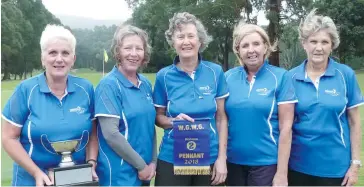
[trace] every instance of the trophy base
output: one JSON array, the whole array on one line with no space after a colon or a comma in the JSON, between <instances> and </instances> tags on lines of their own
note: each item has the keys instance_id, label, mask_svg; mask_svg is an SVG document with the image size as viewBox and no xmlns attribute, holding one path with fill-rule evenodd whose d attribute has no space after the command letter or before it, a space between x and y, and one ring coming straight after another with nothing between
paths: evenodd
<instances>
[{"instance_id":1,"label":"trophy base","mask_svg":"<svg viewBox=\"0 0 364 187\"><path fill-rule=\"evenodd\" d=\"M62 167L54 168L54 185L57 186L98 186L98 182L92 180L92 164L79 164L81 165L77 165L66 167Z\"/></svg>"}]
</instances>

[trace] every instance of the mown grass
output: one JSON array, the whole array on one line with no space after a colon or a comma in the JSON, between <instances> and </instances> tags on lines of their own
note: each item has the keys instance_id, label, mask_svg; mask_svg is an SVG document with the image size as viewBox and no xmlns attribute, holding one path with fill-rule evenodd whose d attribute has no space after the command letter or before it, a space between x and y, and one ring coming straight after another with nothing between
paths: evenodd
<instances>
[{"instance_id":1,"label":"mown grass","mask_svg":"<svg viewBox=\"0 0 364 187\"><path fill-rule=\"evenodd\" d=\"M10 186L11 182L12 172L12 164L13 162L3 149L1 151L1 186ZM13 92L15 87L21 82L17 80L15 81L2 81L1 88L1 108L3 108L6 102ZM82 70L75 73L77 76L85 78L89 80L96 86L99 82L102 76L102 73L91 72L86 70ZM357 78L359 82L362 91L364 92L364 72L357 73ZM361 169L359 176L359 182L356 184L359 186L364 186L364 169ZM163 135L163 130L157 127L158 146L160 142ZM151 73L152 74L144 74L152 83L154 85L155 78L155 74ZM364 107L360 108L361 119L361 123L364 124ZM361 151L361 160L364 161L364 148ZM364 127L362 127L363 133L362 133L364 141Z\"/></svg>"}]
</instances>

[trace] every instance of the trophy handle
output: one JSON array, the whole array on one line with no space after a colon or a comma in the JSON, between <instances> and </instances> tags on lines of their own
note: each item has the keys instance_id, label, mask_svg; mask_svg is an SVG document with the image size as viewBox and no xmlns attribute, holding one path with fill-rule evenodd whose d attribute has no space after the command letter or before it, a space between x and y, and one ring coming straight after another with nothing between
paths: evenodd
<instances>
[{"instance_id":1,"label":"trophy handle","mask_svg":"<svg viewBox=\"0 0 364 187\"><path fill-rule=\"evenodd\" d=\"M87 146L89 139L89 131L85 130L82 133L82 135L80 139L79 138L79 143L76 149L75 148L75 152L78 152L85 148Z\"/></svg>"},{"instance_id":2,"label":"trophy handle","mask_svg":"<svg viewBox=\"0 0 364 187\"><path fill-rule=\"evenodd\" d=\"M53 154L57 154L56 152L52 147L50 141L49 141L47 136L46 134L42 134L41 137L41 143L44 149L50 153ZM44 140L46 142L46 146L44 143ZM45 140L42 139L44 139L44 138L45 136ZM53 151L53 152L51 151L52 149Z\"/></svg>"}]
</instances>

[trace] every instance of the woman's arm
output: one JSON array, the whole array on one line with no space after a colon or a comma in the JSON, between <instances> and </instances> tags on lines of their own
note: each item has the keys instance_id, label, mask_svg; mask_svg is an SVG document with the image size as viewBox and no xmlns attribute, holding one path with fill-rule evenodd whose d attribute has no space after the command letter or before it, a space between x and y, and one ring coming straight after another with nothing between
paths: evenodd
<instances>
[{"instance_id":1,"label":"woman's arm","mask_svg":"<svg viewBox=\"0 0 364 187\"><path fill-rule=\"evenodd\" d=\"M222 99L216 99L217 105L216 120L216 124L218 132L219 138L219 146L218 157L214 165L212 176L212 181L213 179L212 185L216 185L224 182L226 178L227 174L226 162L227 156L226 157L227 141L228 132L227 123L228 123L227 118L225 111L225 98L220 98Z\"/></svg>"},{"instance_id":2,"label":"woman's arm","mask_svg":"<svg viewBox=\"0 0 364 187\"><path fill-rule=\"evenodd\" d=\"M97 129L97 124L96 120L93 120L92 123L92 131L89 142L87 146L87 152L86 150L87 155L86 156L86 160L97 160L98 152L98 146Z\"/></svg>"},{"instance_id":3,"label":"woman's arm","mask_svg":"<svg viewBox=\"0 0 364 187\"><path fill-rule=\"evenodd\" d=\"M351 160L360 160L360 155L362 140L362 134L360 118L359 107L355 107L347 110L349 122L350 132L351 153ZM360 166L353 164L352 163L344 178L342 185L351 186L352 186L357 183L358 179L359 168Z\"/></svg>"},{"instance_id":4,"label":"woman's arm","mask_svg":"<svg viewBox=\"0 0 364 187\"><path fill-rule=\"evenodd\" d=\"M157 126L163 129L169 129L173 128L172 124L173 120L185 120L189 121L194 122L194 119L185 114L182 113L180 114L176 117L175 118L169 117L166 116L166 108L162 107L156 107L157 116L156 117L156 122Z\"/></svg>"},{"instance_id":5,"label":"woman's arm","mask_svg":"<svg viewBox=\"0 0 364 187\"><path fill-rule=\"evenodd\" d=\"M33 161L20 143L18 139L20 135L21 131L21 128L13 125L8 122L9 121L3 120L2 127L2 144L4 149L13 160L22 167L31 175L35 178L36 184L38 186L42 186L45 184L44 183L48 185L53 185L52 184L48 177Z\"/></svg>"},{"instance_id":6,"label":"woman's arm","mask_svg":"<svg viewBox=\"0 0 364 187\"><path fill-rule=\"evenodd\" d=\"M360 160L360 153L362 141L362 137L361 122L360 118L359 107L355 107L348 110L349 123L350 131L351 152L351 159L354 160Z\"/></svg>"},{"instance_id":7,"label":"woman's arm","mask_svg":"<svg viewBox=\"0 0 364 187\"><path fill-rule=\"evenodd\" d=\"M142 157L135 151L127 141L125 137L119 132L119 120L118 118L108 117L98 117L99 122L104 137L109 146L123 159L130 164L139 171L145 168L146 164ZM139 137L142 138L144 137Z\"/></svg>"},{"instance_id":8,"label":"woman's arm","mask_svg":"<svg viewBox=\"0 0 364 187\"><path fill-rule=\"evenodd\" d=\"M172 124L173 118L169 117L166 116L166 108L162 107L155 107L156 109L156 125L161 128L164 129L168 129L172 128Z\"/></svg>"},{"instance_id":9,"label":"woman's arm","mask_svg":"<svg viewBox=\"0 0 364 187\"><path fill-rule=\"evenodd\" d=\"M228 134L228 130L227 126L228 122L227 120L227 116L225 112L225 98L221 98L223 99L218 99L216 100L217 104L216 120L216 124L218 132L219 138L219 147L218 158L220 158L226 160L227 140Z\"/></svg>"},{"instance_id":10,"label":"woman's arm","mask_svg":"<svg viewBox=\"0 0 364 187\"><path fill-rule=\"evenodd\" d=\"M292 138L292 128L294 116L294 111L295 103L285 103L287 104L282 104L278 105L279 129L280 131L278 147L278 156L277 171L273 180L273 186L288 186L287 174L288 172L288 163L290 154Z\"/></svg>"},{"instance_id":11,"label":"woman's arm","mask_svg":"<svg viewBox=\"0 0 364 187\"><path fill-rule=\"evenodd\" d=\"M154 129L154 133L153 146L152 161L152 163L156 164L157 162L157 154L158 156L157 149L157 136L156 129Z\"/></svg>"},{"instance_id":12,"label":"woman's arm","mask_svg":"<svg viewBox=\"0 0 364 187\"><path fill-rule=\"evenodd\" d=\"M93 177L93 180L98 180L98 177L95 171L97 163L98 149L99 149L98 145L97 130L97 119L93 120L92 121L92 131L89 142L87 146L86 155L86 161L92 164L93 165L93 169L92 173Z\"/></svg>"},{"instance_id":13,"label":"woman's arm","mask_svg":"<svg viewBox=\"0 0 364 187\"><path fill-rule=\"evenodd\" d=\"M146 180L149 176L151 172L151 168L147 166L147 165L143 159L131 146L126 139L119 131L119 120L118 118L110 117L98 117L99 123L100 124L103 135L107 143L119 156L138 170L139 176L140 176L142 180ZM142 138L144 137L139 137Z\"/></svg>"}]
</instances>

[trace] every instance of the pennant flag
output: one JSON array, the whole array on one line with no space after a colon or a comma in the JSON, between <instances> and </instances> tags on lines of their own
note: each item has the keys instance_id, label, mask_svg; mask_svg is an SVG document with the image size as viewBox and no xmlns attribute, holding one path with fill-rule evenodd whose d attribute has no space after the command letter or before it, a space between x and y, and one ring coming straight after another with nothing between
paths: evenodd
<instances>
[{"instance_id":1,"label":"pennant flag","mask_svg":"<svg viewBox=\"0 0 364 187\"><path fill-rule=\"evenodd\" d=\"M104 62L107 63L108 61L108 56L106 50L104 48Z\"/></svg>"},{"instance_id":2,"label":"pennant flag","mask_svg":"<svg viewBox=\"0 0 364 187\"><path fill-rule=\"evenodd\" d=\"M211 175L210 166L210 126L211 120L206 118L201 119L195 119L194 123L184 120L174 120L173 122L174 144L174 148L173 152L174 156L174 175Z\"/></svg>"}]
</instances>

